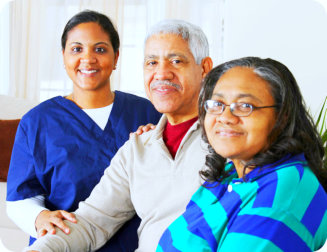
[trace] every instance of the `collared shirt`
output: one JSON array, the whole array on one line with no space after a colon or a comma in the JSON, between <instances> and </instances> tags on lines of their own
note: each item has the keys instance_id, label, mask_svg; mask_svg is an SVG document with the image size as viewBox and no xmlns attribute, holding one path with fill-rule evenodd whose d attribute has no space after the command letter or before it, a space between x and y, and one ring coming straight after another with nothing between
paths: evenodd
<instances>
[{"instance_id":1,"label":"collared shirt","mask_svg":"<svg viewBox=\"0 0 327 252\"><path fill-rule=\"evenodd\" d=\"M193 195L185 213L173 222L161 238L157 251L239 251L311 251L319 249L325 242L327 237L327 195L308 165L303 155L286 156L281 163L257 168L246 175L245 179L238 178L235 168L225 180L211 184L206 183ZM232 164L228 163L226 169L230 169Z\"/></svg>"},{"instance_id":2,"label":"collared shirt","mask_svg":"<svg viewBox=\"0 0 327 252\"><path fill-rule=\"evenodd\" d=\"M197 190L202 183L199 174L204 165L207 152L207 146L201 139L201 131L198 121L192 126L184 137L177 151L175 159L173 159L163 141L162 133L168 119L164 115L155 129L140 136L135 135L119 150L99 183L94 189L88 199L80 204L79 208L76 212L78 223L74 225L67 223L72 229L72 233L68 236L59 231L57 235L48 235L40 238L29 249L45 251L82 251L87 248L93 250L105 243L120 226L136 212L141 219L141 223L138 230L139 240L139 247L137 251L148 252L153 252L156 248L162 233L172 221L182 214L193 193Z\"/></svg>"}]
</instances>

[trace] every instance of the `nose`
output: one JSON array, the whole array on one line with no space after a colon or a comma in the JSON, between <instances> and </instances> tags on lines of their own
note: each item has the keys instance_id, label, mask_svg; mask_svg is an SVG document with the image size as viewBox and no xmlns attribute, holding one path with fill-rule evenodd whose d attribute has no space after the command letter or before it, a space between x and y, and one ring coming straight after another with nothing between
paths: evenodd
<instances>
[{"instance_id":1,"label":"nose","mask_svg":"<svg viewBox=\"0 0 327 252\"><path fill-rule=\"evenodd\" d=\"M161 62L160 64L159 62L155 70L155 76L154 76L156 80L172 80L174 77L174 75L170 68L168 64L164 62Z\"/></svg>"},{"instance_id":2,"label":"nose","mask_svg":"<svg viewBox=\"0 0 327 252\"><path fill-rule=\"evenodd\" d=\"M88 50L85 50L84 54L81 56L80 61L82 63L91 64L96 63L96 58L92 51Z\"/></svg>"},{"instance_id":3,"label":"nose","mask_svg":"<svg viewBox=\"0 0 327 252\"><path fill-rule=\"evenodd\" d=\"M225 107L224 111L220 114L216 116L216 121L222 124L229 125L235 124L239 122L239 117L232 114L231 109L230 111L230 106L225 106Z\"/></svg>"}]
</instances>

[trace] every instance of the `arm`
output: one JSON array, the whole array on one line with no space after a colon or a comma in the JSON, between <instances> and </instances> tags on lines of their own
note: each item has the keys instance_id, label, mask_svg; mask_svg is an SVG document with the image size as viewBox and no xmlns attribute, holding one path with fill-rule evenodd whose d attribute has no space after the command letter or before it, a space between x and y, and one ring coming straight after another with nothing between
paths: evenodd
<instances>
[{"instance_id":1,"label":"arm","mask_svg":"<svg viewBox=\"0 0 327 252\"><path fill-rule=\"evenodd\" d=\"M37 234L35 225L35 221L37 217L43 210L48 210L44 206L44 197L40 195L34 197L22 200L14 201L6 201L7 214L10 219L20 228L31 236L33 237L37 237Z\"/></svg>"},{"instance_id":2,"label":"arm","mask_svg":"<svg viewBox=\"0 0 327 252\"><path fill-rule=\"evenodd\" d=\"M45 235L48 232L55 235L55 230L54 226L58 227L63 231L68 234L69 230L68 226L64 224L63 220L66 219L72 222L76 222L74 214L61 210L54 211L50 211L44 207L44 196L40 195L34 197L16 201L6 201L7 210L7 214L10 219L19 227L25 232L34 238Z\"/></svg>"},{"instance_id":3,"label":"arm","mask_svg":"<svg viewBox=\"0 0 327 252\"><path fill-rule=\"evenodd\" d=\"M68 236L58 230L55 236L48 234L40 238L28 249L30 250L53 251L70 251L72 248L75 251L82 251L87 249L94 250L100 247L128 220L132 217L135 213L130 197L128 174L125 168L133 163L128 141L118 152L112 160L111 165L106 170L98 185L93 190L89 198L85 201L80 203L79 207L76 212L76 216L78 221L77 224L65 222L70 228L71 232ZM53 250L45 250L50 247Z\"/></svg>"},{"instance_id":4,"label":"arm","mask_svg":"<svg viewBox=\"0 0 327 252\"><path fill-rule=\"evenodd\" d=\"M24 251L40 251L44 252L75 251L93 251L101 247L105 243L107 239L105 231L91 224L80 216L76 215L77 220L77 224L71 223L67 221L66 224L71 229L71 233L68 235L65 234L58 229L55 235L49 234L39 238L29 247L25 248Z\"/></svg>"},{"instance_id":5,"label":"arm","mask_svg":"<svg viewBox=\"0 0 327 252\"><path fill-rule=\"evenodd\" d=\"M240 241L242 241L242 251L288 251L311 251L307 244L310 236L302 223L293 215L288 212L282 210L264 209L260 211L259 209L248 214L238 215L230 227L226 236L218 250L223 252L226 251L231 252L240 250Z\"/></svg>"},{"instance_id":6,"label":"arm","mask_svg":"<svg viewBox=\"0 0 327 252\"><path fill-rule=\"evenodd\" d=\"M54 232L55 230L53 226L56 225L64 230L68 227L61 222L63 218L74 221L73 215L64 211L48 211L44 204L45 197L43 196L44 190L39 181L36 174L35 167L36 160L34 154L33 147L31 148L29 143L34 141L35 137L31 130L29 130L28 124L23 119L18 128L15 141L9 173L7 186L8 190L7 203L6 201L8 215L15 223L21 229L33 237L37 237L38 235L42 235L47 232Z\"/></svg>"}]
</instances>

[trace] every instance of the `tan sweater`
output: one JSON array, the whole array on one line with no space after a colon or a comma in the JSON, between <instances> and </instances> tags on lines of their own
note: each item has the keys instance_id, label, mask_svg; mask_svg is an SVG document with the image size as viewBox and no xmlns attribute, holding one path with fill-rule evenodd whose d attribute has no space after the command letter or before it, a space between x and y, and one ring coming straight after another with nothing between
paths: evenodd
<instances>
[{"instance_id":1,"label":"tan sweater","mask_svg":"<svg viewBox=\"0 0 327 252\"><path fill-rule=\"evenodd\" d=\"M199 170L203 168L207 151L206 145L201 139L201 133L198 121L190 128L181 143L174 159L173 160L162 139L162 133L168 119L163 115L156 129L140 136L134 135L117 153L106 170L99 184L95 187L90 196L85 202L81 202L76 213L79 220L78 224L66 223L71 226L71 235L66 235L59 231L54 235L48 235L39 239L29 249L44 251L91 251L100 247L116 232L119 227L136 213L142 220L138 230L139 240L139 247L137 251L155 251L160 238L162 234L169 224L185 211L186 206L194 192L198 189L202 182L199 175Z\"/></svg>"}]
</instances>

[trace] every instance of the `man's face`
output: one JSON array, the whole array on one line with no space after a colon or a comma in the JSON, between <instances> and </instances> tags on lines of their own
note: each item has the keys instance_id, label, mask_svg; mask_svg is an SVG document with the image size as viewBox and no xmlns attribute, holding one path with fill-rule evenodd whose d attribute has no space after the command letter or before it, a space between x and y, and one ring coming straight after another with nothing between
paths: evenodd
<instances>
[{"instance_id":1,"label":"man's face","mask_svg":"<svg viewBox=\"0 0 327 252\"><path fill-rule=\"evenodd\" d=\"M148 39L145 46L144 71L144 82L147 95L158 111L166 114L170 123L175 124L179 123L197 116L197 108L198 96L200 91L201 81L204 75L202 65L197 65L193 55L190 50L187 42L180 36L173 34L157 34Z\"/></svg>"}]
</instances>

